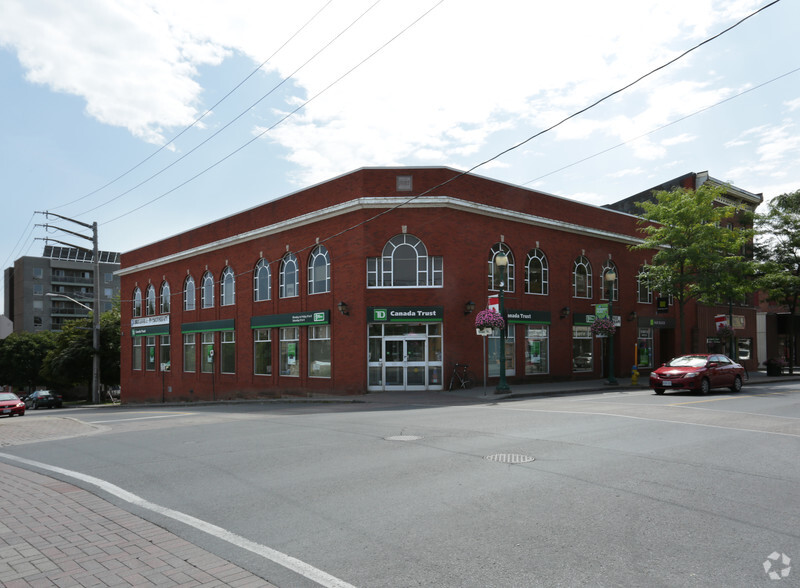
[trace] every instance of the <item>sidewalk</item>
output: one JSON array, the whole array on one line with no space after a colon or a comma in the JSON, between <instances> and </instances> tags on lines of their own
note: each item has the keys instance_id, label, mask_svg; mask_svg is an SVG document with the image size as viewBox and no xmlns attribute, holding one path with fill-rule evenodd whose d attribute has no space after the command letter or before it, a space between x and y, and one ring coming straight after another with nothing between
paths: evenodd
<instances>
[{"instance_id":1,"label":"sidewalk","mask_svg":"<svg viewBox=\"0 0 800 588\"><path fill-rule=\"evenodd\" d=\"M268 582L78 487L0 461L0 578L0 585L10 588L41 586L154 586L275 587ZM576 381L512 385L509 394L496 394L492 387L445 392L370 394L361 397L335 398L327 400L372 403L415 401L424 395L429 401L440 403L447 398L478 402L538 396L647 390L648 381L644 377L633 387L629 378L619 378L614 387L601 380ZM16 429L16 441L22 443L37 440L30 437L29 429L34 426L40 434L44 425L48 439L95 433L97 428L70 418L48 419L48 424L14 418L0 421L0 431L7 421ZM769 377L763 372L753 372L744 384L744 394L750 386L800 380L800 375ZM0 445L11 445L11 427L7 427ZM326 401L319 397L295 401Z\"/></svg>"}]
</instances>

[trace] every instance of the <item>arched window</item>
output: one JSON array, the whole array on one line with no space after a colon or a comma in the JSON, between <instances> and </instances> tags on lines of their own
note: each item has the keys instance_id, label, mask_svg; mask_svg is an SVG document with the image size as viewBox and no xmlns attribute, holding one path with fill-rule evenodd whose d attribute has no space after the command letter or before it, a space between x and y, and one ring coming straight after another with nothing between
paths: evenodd
<instances>
[{"instance_id":1,"label":"arched window","mask_svg":"<svg viewBox=\"0 0 800 588\"><path fill-rule=\"evenodd\" d=\"M372 257L367 259L367 281L368 287L388 288L421 287L441 287L443 282L443 258L439 256L429 256L423 242L418 238L412 235L404 233L393 237L385 244L381 257Z\"/></svg>"},{"instance_id":2,"label":"arched window","mask_svg":"<svg viewBox=\"0 0 800 588\"><path fill-rule=\"evenodd\" d=\"M195 295L195 282L193 277L190 275L185 279L184 286L184 311L191 311L195 310Z\"/></svg>"},{"instance_id":3,"label":"arched window","mask_svg":"<svg viewBox=\"0 0 800 588\"><path fill-rule=\"evenodd\" d=\"M235 274L231 267L226 267L221 274L220 285L220 306L226 306L235 304Z\"/></svg>"},{"instance_id":4,"label":"arched window","mask_svg":"<svg viewBox=\"0 0 800 588\"><path fill-rule=\"evenodd\" d=\"M160 314L170 314L170 287L168 282L164 281L161 286L160 293Z\"/></svg>"},{"instance_id":5,"label":"arched window","mask_svg":"<svg viewBox=\"0 0 800 588\"><path fill-rule=\"evenodd\" d=\"M150 316L155 314L156 308L156 297L154 285L150 284L146 290L145 301L146 315Z\"/></svg>"},{"instance_id":6,"label":"arched window","mask_svg":"<svg viewBox=\"0 0 800 588\"><path fill-rule=\"evenodd\" d=\"M214 306L214 279L212 274L207 271L203 276L202 280L201 301L201 308L210 308Z\"/></svg>"},{"instance_id":7,"label":"arched window","mask_svg":"<svg viewBox=\"0 0 800 588\"><path fill-rule=\"evenodd\" d=\"M549 291L549 275L548 262L546 256L540 249L536 248L529 251L526 262L525 271L526 294L548 295Z\"/></svg>"},{"instance_id":8,"label":"arched window","mask_svg":"<svg viewBox=\"0 0 800 588\"><path fill-rule=\"evenodd\" d=\"M254 300L257 301L271 300L271 271L268 261L262 258L257 264L254 271Z\"/></svg>"},{"instance_id":9,"label":"arched window","mask_svg":"<svg viewBox=\"0 0 800 588\"><path fill-rule=\"evenodd\" d=\"M281 298L295 297L299 295L299 265L296 256L291 253L287 253L283 258L281 263L280 274L279 294Z\"/></svg>"},{"instance_id":10,"label":"arched window","mask_svg":"<svg viewBox=\"0 0 800 588\"><path fill-rule=\"evenodd\" d=\"M504 290L508 292L513 292L515 287L515 282L514 278L515 272L515 267L514 258L510 248L504 243L496 243L491 250L488 259L488 268L489 290L499 291L501 281L504 281ZM507 265L502 269L497 263L497 255L502 252L507 258Z\"/></svg>"},{"instance_id":11,"label":"arched window","mask_svg":"<svg viewBox=\"0 0 800 588\"><path fill-rule=\"evenodd\" d=\"M317 245L310 253L308 263L308 294L315 294L330 292L330 259L328 251L323 245Z\"/></svg>"},{"instance_id":12,"label":"arched window","mask_svg":"<svg viewBox=\"0 0 800 588\"><path fill-rule=\"evenodd\" d=\"M603 265L602 269L601 284L601 288L602 292L601 299L605 300L609 300L609 294L611 294L611 300L616 302L619 298L618 293L619 274L613 261L607 260Z\"/></svg>"},{"instance_id":13,"label":"arched window","mask_svg":"<svg viewBox=\"0 0 800 588\"><path fill-rule=\"evenodd\" d=\"M591 265L588 259L582 255L575 259L573 269L573 296L576 298L592 298L592 274Z\"/></svg>"},{"instance_id":14,"label":"arched window","mask_svg":"<svg viewBox=\"0 0 800 588\"><path fill-rule=\"evenodd\" d=\"M653 297L652 292L647 277L647 266L641 268L637 276L638 296L638 302L643 303L653 303Z\"/></svg>"},{"instance_id":15,"label":"arched window","mask_svg":"<svg viewBox=\"0 0 800 588\"><path fill-rule=\"evenodd\" d=\"M136 287L133 293L133 317L142 317L142 294L140 288Z\"/></svg>"}]
</instances>

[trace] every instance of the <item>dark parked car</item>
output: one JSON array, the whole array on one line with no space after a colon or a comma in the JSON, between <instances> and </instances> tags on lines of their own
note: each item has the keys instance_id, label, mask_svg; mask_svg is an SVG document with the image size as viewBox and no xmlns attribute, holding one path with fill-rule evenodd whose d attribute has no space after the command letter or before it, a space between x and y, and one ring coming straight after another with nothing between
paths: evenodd
<instances>
[{"instance_id":1,"label":"dark parked car","mask_svg":"<svg viewBox=\"0 0 800 588\"><path fill-rule=\"evenodd\" d=\"M25 398L25 406L28 408L37 409L41 407L54 408L61 408L63 403L61 395L53 391L41 390L32 393Z\"/></svg>"},{"instance_id":2,"label":"dark parked car","mask_svg":"<svg viewBox=\"0 0 800 588\"><path fill-rule=\"evenodd\" d=\"M722 354L691 354L675 358L654 371L650 375L650 386L658 394L663 394L666 389L685 389L699 391L703 394L707 394L713 388L728 388L735 393L741 391L745 371L744 367Z\"/></svg>"},{"instance_id":3,"label":"dark parked car","mask_svg":"<svg viewBox=\"0 0 800 588\"><path fill-rule=\"evenodd\" d=\"M8 392L2 392L0 395L0 415L11 417L15 415L24 416L26 405L16 394Z\"/></svg>"}]
</instances>

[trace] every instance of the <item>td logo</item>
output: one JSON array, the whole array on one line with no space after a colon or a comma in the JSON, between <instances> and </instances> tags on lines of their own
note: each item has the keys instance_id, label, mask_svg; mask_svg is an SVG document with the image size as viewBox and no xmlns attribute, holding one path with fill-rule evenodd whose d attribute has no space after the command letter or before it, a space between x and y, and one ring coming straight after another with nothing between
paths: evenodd
<instances>
[{"instance_id":1,"label":"td logo","mask_svg":"<svg viewBox=\"0 0 800 588\"><path fill-rule=\"evenodd\" d=\"M383 321L387 319L387 310L385 309L374 309L373 312L373 319L376 321Z\"/></svg>"}]
</instances>

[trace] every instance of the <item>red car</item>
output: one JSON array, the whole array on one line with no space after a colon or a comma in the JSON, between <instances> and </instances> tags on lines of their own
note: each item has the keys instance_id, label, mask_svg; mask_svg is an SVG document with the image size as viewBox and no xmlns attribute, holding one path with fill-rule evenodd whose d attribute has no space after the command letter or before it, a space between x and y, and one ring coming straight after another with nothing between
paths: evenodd
<instances>
[{"instance_id":1,"label":"red car","mask_svg":"<svg viewBox=\"0 0 800 588\"><path fill-rule=\"evenodd\" d=\"M14 393L1 392L0 395L0 415L10 417L16 415L23 416L25 413L25 403Z\"/></svg>"},{"instance_id":2,"label":"red car","mask_svg":"<svg viewBox=\"0 0 800 588\"><path fill-rule=\"evenodd\" d=\"M699 391L703 394L707 394L713 388L728 388L733 392L739 392L742 387L745 371L744 367L722 354L691 354L675 358L653 371L650 375L650 387L658 394L663 394L666 389L685 389Z\"/></svg>"}]
</instances>

